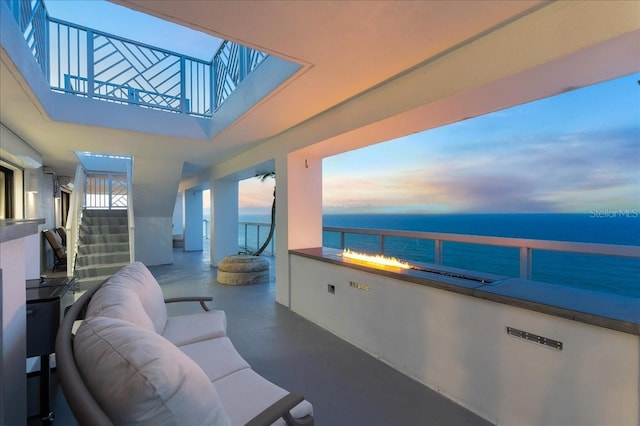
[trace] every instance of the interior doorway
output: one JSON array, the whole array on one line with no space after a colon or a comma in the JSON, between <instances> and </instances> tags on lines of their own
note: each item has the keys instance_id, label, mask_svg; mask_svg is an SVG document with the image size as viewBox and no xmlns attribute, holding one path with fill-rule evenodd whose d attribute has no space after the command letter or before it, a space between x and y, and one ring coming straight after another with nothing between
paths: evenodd
<instances>
[{"instance_id":1,"label":"interior doorway","mask_svg":"<svg viewBox=\"0 0 640 426\"><path fill-rule=\"evenodd\" d=\"M15 217L14 201L15 197L14 188L14 171L1 165L0 168L0 219L7 219Z\"/></svg>"}]
</instances>

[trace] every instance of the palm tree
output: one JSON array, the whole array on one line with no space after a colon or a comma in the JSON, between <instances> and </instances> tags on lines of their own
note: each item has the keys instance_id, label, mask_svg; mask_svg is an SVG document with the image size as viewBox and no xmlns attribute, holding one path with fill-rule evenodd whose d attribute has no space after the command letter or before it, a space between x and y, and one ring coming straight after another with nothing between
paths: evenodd
<instances>
[{"instance_id":1,"label":"palm tree","mask_svg":"<svg viewBox=\"0 0 640 426\"><path fill-rule=\"evenodd\" d=\"M262 252L266 249L272 239L274 233L275 227L276 196L276 189L274 185L273 199L271 211L271 220L269 233L265 241L261 247L255 252L250 253L255 256L260 256ZM275 172L264 172L255 176L262 182L269 178L275 178Z\"/></svg>"}]
</instances>

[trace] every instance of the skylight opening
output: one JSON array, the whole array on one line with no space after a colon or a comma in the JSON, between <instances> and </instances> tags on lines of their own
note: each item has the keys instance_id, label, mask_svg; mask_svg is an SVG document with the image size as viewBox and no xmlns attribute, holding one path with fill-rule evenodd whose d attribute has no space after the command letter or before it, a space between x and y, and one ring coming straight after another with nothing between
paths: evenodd
<instances>
[{"instance_id":1,"label":"skylight opening","mask_svg":"<svg viewBox=\"0 0 640 426\"><path fill-rule=\"evenodd\" d=\"M75 0L44 0L49 16L58 19L117 36L182 54L206 61L210 61L224 40L205 33L121 6L102 0L79 1Z\"/></svg>"}]
</instances>

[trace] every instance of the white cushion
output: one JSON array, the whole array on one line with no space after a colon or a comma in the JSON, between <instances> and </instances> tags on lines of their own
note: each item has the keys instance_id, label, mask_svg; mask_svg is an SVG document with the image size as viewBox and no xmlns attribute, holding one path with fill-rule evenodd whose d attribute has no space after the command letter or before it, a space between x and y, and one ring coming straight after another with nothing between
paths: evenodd
<instances>
[{"instance_id":1,"label":"white cushion","mask_svg":"<svg viewBox=\"0 0 640 426\"><path fill-rule=\"evenodd\" d=\"M157 332L160 333L164 330L167 319L167 315L166 306L164 302L164 296L161 287L146 266L140 262L135 262L123 267L110 278L105 285L113 285L126 287L132 289L137 293L144 308L154 325Z\"/></svg>"},{"instance_id":2,"label":"white cushion","mask_svg":"<svg viewBox=\"0 0 640 426\"><path fill-rule=\"evenodd\" d=\"M265 409L289 393L283 389L265 379L250 369L243 369L229 375L214 382L214 386L229 418L234 425L243 425ZM304 400L290 411L295 418L300 418L313 414L313 407L308 401ZM284 420L280 419L274 425L285 425Z\"/></svg>"},{"instance_id":3,"label":"white cushion","mask_svg":"<svg viewBox=\"0 0 640 426\"><path fill-rule=\"evenodd\" d=\"M249 364L241 357L234 347L231 341L226 337L220 337L215 339L199 342L192 344L180 346L179 349L199 365L211 381L214 382L235 372L246 368L250 368Z\"/></svg>"},{"instance_id":4,"label":"white cushion","mask_svg":"<svg viewBox=\"0 0 640 426\"><path fill-rule=\"evenodd\" d=\"M219 337L225 336L227 323L224 311L219 310L215 311L209 311L172 317L168 317L164 329L161 334L175 345L179 346Z\"/></svg>"},{"instance_id":5,"label":"white cushion","mask_svg":"<svg viewBox=\"0 0 640 426\"><path fill-rule=\"evenodd\" d=\"M131 289L122 286L106 285L106 282L93 296L87 308L87 312L86 317L94 317L99 316L125 320L151 331L155 331L155 327L142 305L137 293Z\"/></svg>"},{"instance_id":6,"label":"white cushion","mask_svg":"<svg viewBox=\"0 0 640 426\"><path fill-rule=\"evenodd\" d=\"M85 320L78 329L74 342L74 351L79 370L90 392L107 415L115 424L132 425L213 425L227 426L231 424L212 384L202 370L176 347L158 334L121 320L102 317L93 317Z\"/></svg>"}]
</instances>

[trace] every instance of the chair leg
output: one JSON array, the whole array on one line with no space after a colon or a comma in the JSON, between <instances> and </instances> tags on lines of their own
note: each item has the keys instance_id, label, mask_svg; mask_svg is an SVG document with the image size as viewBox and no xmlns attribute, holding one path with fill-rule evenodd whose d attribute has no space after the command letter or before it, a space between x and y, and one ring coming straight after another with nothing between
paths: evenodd
<instances>
[{"instance_id":1,"label":"chair leg","mask_svg":"<svg viewBox=\"0 0 640 426\"><path fill-rule=\"evenodd\" d=\"M61 261L59 260L55 260L54 263L52 270L52 272L55 272L56 270L57 267L58 269L61 265Z\"/></svg>"}]
</instances>

